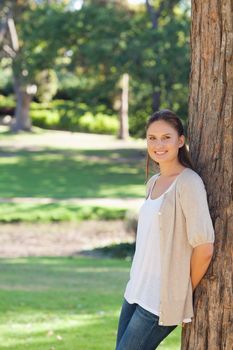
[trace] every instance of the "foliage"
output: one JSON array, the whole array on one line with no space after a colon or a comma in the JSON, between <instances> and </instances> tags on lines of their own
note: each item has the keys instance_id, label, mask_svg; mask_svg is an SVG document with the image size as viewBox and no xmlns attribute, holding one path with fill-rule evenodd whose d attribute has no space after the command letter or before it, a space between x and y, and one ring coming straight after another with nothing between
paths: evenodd
<instances>
[{"instance_id":1,"label":"foliage","mask_svg":"<svg viewBox=\"0 0 233 350\"><path fill-rule=\"evenodd\" d=\"M127 7L124 1L117 2L111 1L85 1L81 10L74 10L63 1L41 1L34 5L29 1L16 11L17 19L17 29L20 39L20 55L13 65L14 71L23 73L21 78L26 82L31 84L40 82L38 90L38 98L42 100L49 100L52 95L48 96L49 84L45 84L43 79L37 79L46 72L58 77L58 88L55 99L67 99L88 105L89 109L84 112L91 113L95 117L97 113L93 113L93 109L103 104L106 110L103 114L111 116L114 124L116 115L119 111L119 101L120 95L119 82L123 73L128 72L130 76L130 101L129 112L130 134L139 137L144 137L144 127L146 119L153 112L152 99L154 93L160 93L160 108L171 108L183 118L187 120L188 81L189 67L189 13L182 1L163 2L159 1L151 2L153 9L158 16L158 28L153 28L150 15L146 10L146 5L134 9ZM64 115L61 120L63 127L67 129L67 125L77 130L75 124L80 118L71 118ZM45 123L45 113L41 118L37 115L36 120ZM101 122L95 119L97 133ZM90 118L86 113L86 120L82 122L87 125ZM42 86L47 91L46 96L41 91ZM91 130L90 125L84 130ZM111 133L116 128L111 126ZM55 81L50 85L55 87Z\"/></svg>"},{"instance_id":2,"label":"foliage","mask_svg":"<svg viewBox=\"0 0 233 350\"><path fill-rule=\"evenodd\" d=\"M118 127L118 121L116 117L106 115L95 110L94 108L92 113L90 108L84 104L77 104L71 101L59 101L54 100L49 104L47 104L47 109L35 109L36 102L33 104L34 108L30 111L30 115L33 121L33 124L40 127L51 129L60 129L65 130L85 132L89 132L107 134L116 134Z\"/></svg>"},{"instance_id":3,"label":"foliage","mask_svg":"<svg viewBox=\"0 0 233 350\"><path fill-rule=\"evenodd\" d=\"M3 113L2 111L6 109L14 109L15 107L15 99L13 95L3 96L5 95L0 95L0 114L4 114Z\"/></svg>"},{"instance_id":4,"label":"foliage","mask_svg":"<svg viewBox=\"0 0 233 350\"><path fill-rule=\"evenodd\" d=\"M37 98L42 102L47 102L51 101L54 95L56 94L58 86L58 82L56 74L54 70L50 69L46 69L38 72L35 80L37 84L38 88L37 93Z\"/></svg>"},{"instance_id":5,"label":"foliage","mask_svg":"<svg viewBox=\"0 0 233 350\"><path fill-rule=\"evenodd\" d=\"M96 107L91 107L83 103L77 103L74 101L58 100L54 100L50 102L38 103L34 101L31 103L30 112L30 116L33 122L33 125L47 129L55 129L77 131L105 134L116 134L119 122L116 115L106 115L110 111L103 105L99 105ZM10 114L12 115L15 108L15 101L12 95L7 97L0 95L0 115Z\"/></svg>"},{"instance_id":6,"label":"foliage","mask_svg":"<svg viewBox=\"0 0 233 350\"><path fill-rule=\"evenodd\" d=\"M94 116L91 112L87 112L79 119L80 129L78 130L89 132L97 133L116 134L118 129L118 123L119 125L117 118L115 118L99 113L98 113Z\"/></svg>"}]
</instances>

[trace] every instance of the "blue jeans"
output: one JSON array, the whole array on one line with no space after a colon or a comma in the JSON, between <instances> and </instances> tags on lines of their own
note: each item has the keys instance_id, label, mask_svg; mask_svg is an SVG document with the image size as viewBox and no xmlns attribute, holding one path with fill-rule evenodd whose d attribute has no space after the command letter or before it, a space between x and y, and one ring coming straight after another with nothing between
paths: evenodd
<instances>
[{"instance_id":1,"label":"blue jeans","mask_svg":"<svg viewBox=\"0 0 233 350\"><path fill-rule=\"evenodd\" d=\"M170 326L162 326L158 325L159 317L141 307L140 305L136 304L130 304L124 299L120 315L118 327L116 346L116 350L153 350L157 348L161 341L169 335L178 325Z\"/></svg>"}]
</instances>

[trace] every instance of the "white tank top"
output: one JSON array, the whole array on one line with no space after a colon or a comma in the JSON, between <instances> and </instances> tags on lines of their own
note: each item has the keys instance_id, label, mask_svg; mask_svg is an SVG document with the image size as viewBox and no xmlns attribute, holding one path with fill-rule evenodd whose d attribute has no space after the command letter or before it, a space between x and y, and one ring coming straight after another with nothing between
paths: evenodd
<instances>
[{"instance_id":1,"label":"white tank top","mask_svg":"<svg viewBox=\"0 0 233 350\"><path fill-rule=\"evenodd\" d=\"M151 199L151 193L155 182L159 175L155 177L155 180L152 186L147 199L143 203L139 211L137 231L136 242L136 247L130 272L130 278L127 284L124 296L129 303L136 303L152 313L159 316L160 296L161 268L160 263L160 243L159 220L158 215L165 193L169 191L174 186L176 179L175 179L166 191L162 195L155 199ZM190 322L192 319L186 319L182 322Z\"/></svg>"}]
</instances>

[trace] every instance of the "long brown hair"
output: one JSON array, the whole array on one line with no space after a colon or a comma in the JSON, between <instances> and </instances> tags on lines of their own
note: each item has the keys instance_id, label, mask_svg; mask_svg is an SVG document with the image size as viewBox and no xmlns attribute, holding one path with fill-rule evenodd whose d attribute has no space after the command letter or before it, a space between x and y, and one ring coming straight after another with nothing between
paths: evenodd
<instances>
[{"instance_id":1,"label":"long brown hair","mask_svg":"<svg viewBox=\"0 0 233 350\"><path fill-rule=\"evenodd\" d=\"M177 132L179 136L184 135L184 128L180 119L175 113L167 109L163 109L154 113L149 119L147 122L146 127L146 132L151 124L156 121L161 120L165 121L166 122L172 126ZM179 148L178 155L179 162L186 167L190 168L195 171L194 167L193 162L190 155L186 145L185 143L183 146ZM150 157L147 151L146 166L146 181L147 183L149 173ZM155 161L153 161L157 164L160 164Z\"/></svg>"}]
</instances>

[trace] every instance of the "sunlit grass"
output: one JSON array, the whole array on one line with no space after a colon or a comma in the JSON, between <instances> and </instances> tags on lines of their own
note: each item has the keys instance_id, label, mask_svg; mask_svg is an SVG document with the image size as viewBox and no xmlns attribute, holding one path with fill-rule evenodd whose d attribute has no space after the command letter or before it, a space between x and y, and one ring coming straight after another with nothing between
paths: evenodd
<instances>
[{"instance_id":1,"label":"sunlit grass","mask_svg":"<svg viewBox=\"0 0 233 350\"><path fill-rule=\"evenodd\" d=\"M102 206L99 207L94 205L81 205L62 203L36 204L38 203L0 203L0 222L6 223L19 222L56 222L69 221L76 222L86 220L107 220L124 219L127 208L121 208Z\"/></svg>"},{"instance_id":2,"label":"sunlit grass","mask_svg":"<svg viewBox=\"0 0 233 350\"><path fill-rule=\"evenodd\" d=\"M74 258L34 258L0 259L0 350L49 350L53 349L68 350L107 350L114 349L118 319L125 285L129 276L130 261L111 259L98 259L78 257ZM160 348L166 350L179 350L180 326L161 344Z\"/></svg>"},{"instance_id":3,"label":"sunlit grass","mask_svg":"<svg viewBox=\"0 0 233 350\"><path fill-rule=\"evenodd\" d=\"M117 150L117 157L116 151L85 151L67 150L15 151L5 150L0 159L1 175L0 190L0 197L10 198L13 197L43 197L56 198L61 199L82 197L80 198L119 197L142 197L144 194L144 183L145 179L144 170L144 161L142 155L138 154L136 150Z\"/></svg>"}]
</instances>

